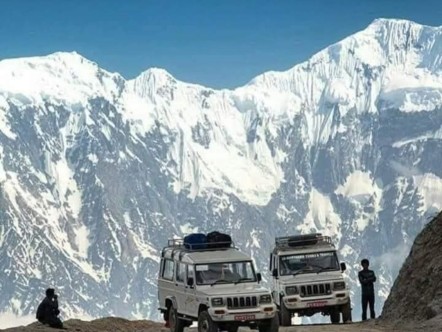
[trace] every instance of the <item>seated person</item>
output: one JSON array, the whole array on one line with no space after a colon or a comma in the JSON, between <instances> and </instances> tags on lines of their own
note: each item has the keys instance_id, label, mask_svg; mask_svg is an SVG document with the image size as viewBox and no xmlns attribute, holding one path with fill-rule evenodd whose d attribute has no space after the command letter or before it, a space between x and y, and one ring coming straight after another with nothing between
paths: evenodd
<instances>
[{"instance_id":1,"label":"seated person","mask_svg":"<svg viewBox=\"0 0 442 332\"><path fill-rule=\"evenodd\" d=\"M45 324L49 325L50 327L57 328L63 328L63 324L58 316L60 313L58 306L58 297L55 293L55 289L50 288L46 290L46 296L43 300L38 306L37 311L36 317L39 322Z\"/></svg>"}]
</instances>

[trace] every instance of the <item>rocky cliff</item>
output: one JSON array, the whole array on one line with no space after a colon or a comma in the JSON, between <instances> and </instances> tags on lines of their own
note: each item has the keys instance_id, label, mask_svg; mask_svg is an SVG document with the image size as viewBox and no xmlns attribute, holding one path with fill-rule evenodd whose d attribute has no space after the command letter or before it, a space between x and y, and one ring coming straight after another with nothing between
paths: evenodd
<instances>
[{"instance_id":1,"label":"rocky cliff","mask_svg":"<svg viewBox=\"0 0 442 332\"><path fill-rule=\"evenodd\" d=\"M431 320L435 323L439 323L442 330L442 212L427 224L422 232L417 236L411 249L410 253L401 269L383 309L382 316L383 319L391 322L404 321L414 322Z\"/></svg>"}]
</instances>

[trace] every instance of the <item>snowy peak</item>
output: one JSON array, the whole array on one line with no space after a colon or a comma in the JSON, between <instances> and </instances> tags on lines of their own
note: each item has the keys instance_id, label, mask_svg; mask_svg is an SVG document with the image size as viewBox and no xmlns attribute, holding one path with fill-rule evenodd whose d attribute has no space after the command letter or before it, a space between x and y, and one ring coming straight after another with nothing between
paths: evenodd
<instances>
[{"instance_id":1,"label":"snowy peak","mask_svg":"<svg viewBox=\"0 0 442 332\"><path fill-rule=\"evenodd\" d=\"M375 21L367 28L319 52L306 61L285 72L268 72L257 77L248 84L260 90L276 89L292 93L303 100L306 109L312 112L321 112L326 105L333 104L340 105L343 110L355 108L365 112L378 112L382 108L398 108L404 111L434 110L442 104L442 58L440 54L442 47L442 28L423 26L406 20L396 20L380 19ZM430 93L426 95L417 95L416 88L424 89Z\"/></svg>"},{"instance_id":2,"label":"snowy peak","mask_svg":"<svg viewBox=\"0 0 442 332\"><path fill-rule=\"evenodd\" d=\"M27 104L32 103L40 104L46 101L60 102L65 101L71 104L84 103L86 99L92 96L101 96L112 101L120 89L123 81L120 75L110 73L102 69L95 63L74 52L58 52L47 56L11 59L0 61L0 94L13 97L17 103Z\"/></svg>"},{"instance_id":3,"label":"snowy peak","mask_svg":"<svg viewBox=\"0 0 442 332\"><path fill-rule=\"evenodd\" d=\"M153 99L157 93L162 93L169 88L177 84L177 80L169 73L165 70L160 68L150 68L144 72L134 79L128 82L129 87L140 97L147 97Z\"/></svg>"}]
</instances>

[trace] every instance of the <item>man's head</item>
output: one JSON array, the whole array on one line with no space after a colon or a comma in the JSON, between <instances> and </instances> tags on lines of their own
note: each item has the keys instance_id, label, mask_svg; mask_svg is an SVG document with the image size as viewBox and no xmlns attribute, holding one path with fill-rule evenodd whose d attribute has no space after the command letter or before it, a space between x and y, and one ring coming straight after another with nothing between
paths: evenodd
<instances>
[{"instance_id":1,"label":"man's head","mask_svg":"<svg viewBox=\"0 0 442 332\"><path fill-rule=\"evenodd\" d=\"M55 290L52 288L48 288L46 291L46 296L49 298L54 298L55 294Z\"/></svg>"},{"instance_id":2,"label":"man's head","mask_svg":"<svg viewBox=\"0 0 442 332\"><path fill-rule=\"evenodd\" d=\"M361 264L364 269L368 269L369 265L369 260L367 259L363 259L361 262Z\"/></svg>"}]
</instances>

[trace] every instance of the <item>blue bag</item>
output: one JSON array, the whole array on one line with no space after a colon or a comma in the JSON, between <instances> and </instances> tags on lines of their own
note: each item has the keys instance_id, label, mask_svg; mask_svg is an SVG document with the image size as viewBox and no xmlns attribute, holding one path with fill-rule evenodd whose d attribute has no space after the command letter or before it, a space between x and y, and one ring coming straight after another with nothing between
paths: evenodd
<instances>
[{"instance_id":1,"label":"blue bag","mask_svg":"<svg viewBox=\"0 0 442 332\"><path fill-rule=\"evenodd\" d=\"M194 233L188 235L184 237L183 241L186 249L195 250L207 249L207 238L205 234L199 233Z\"/></svg>"}]
</instances>

